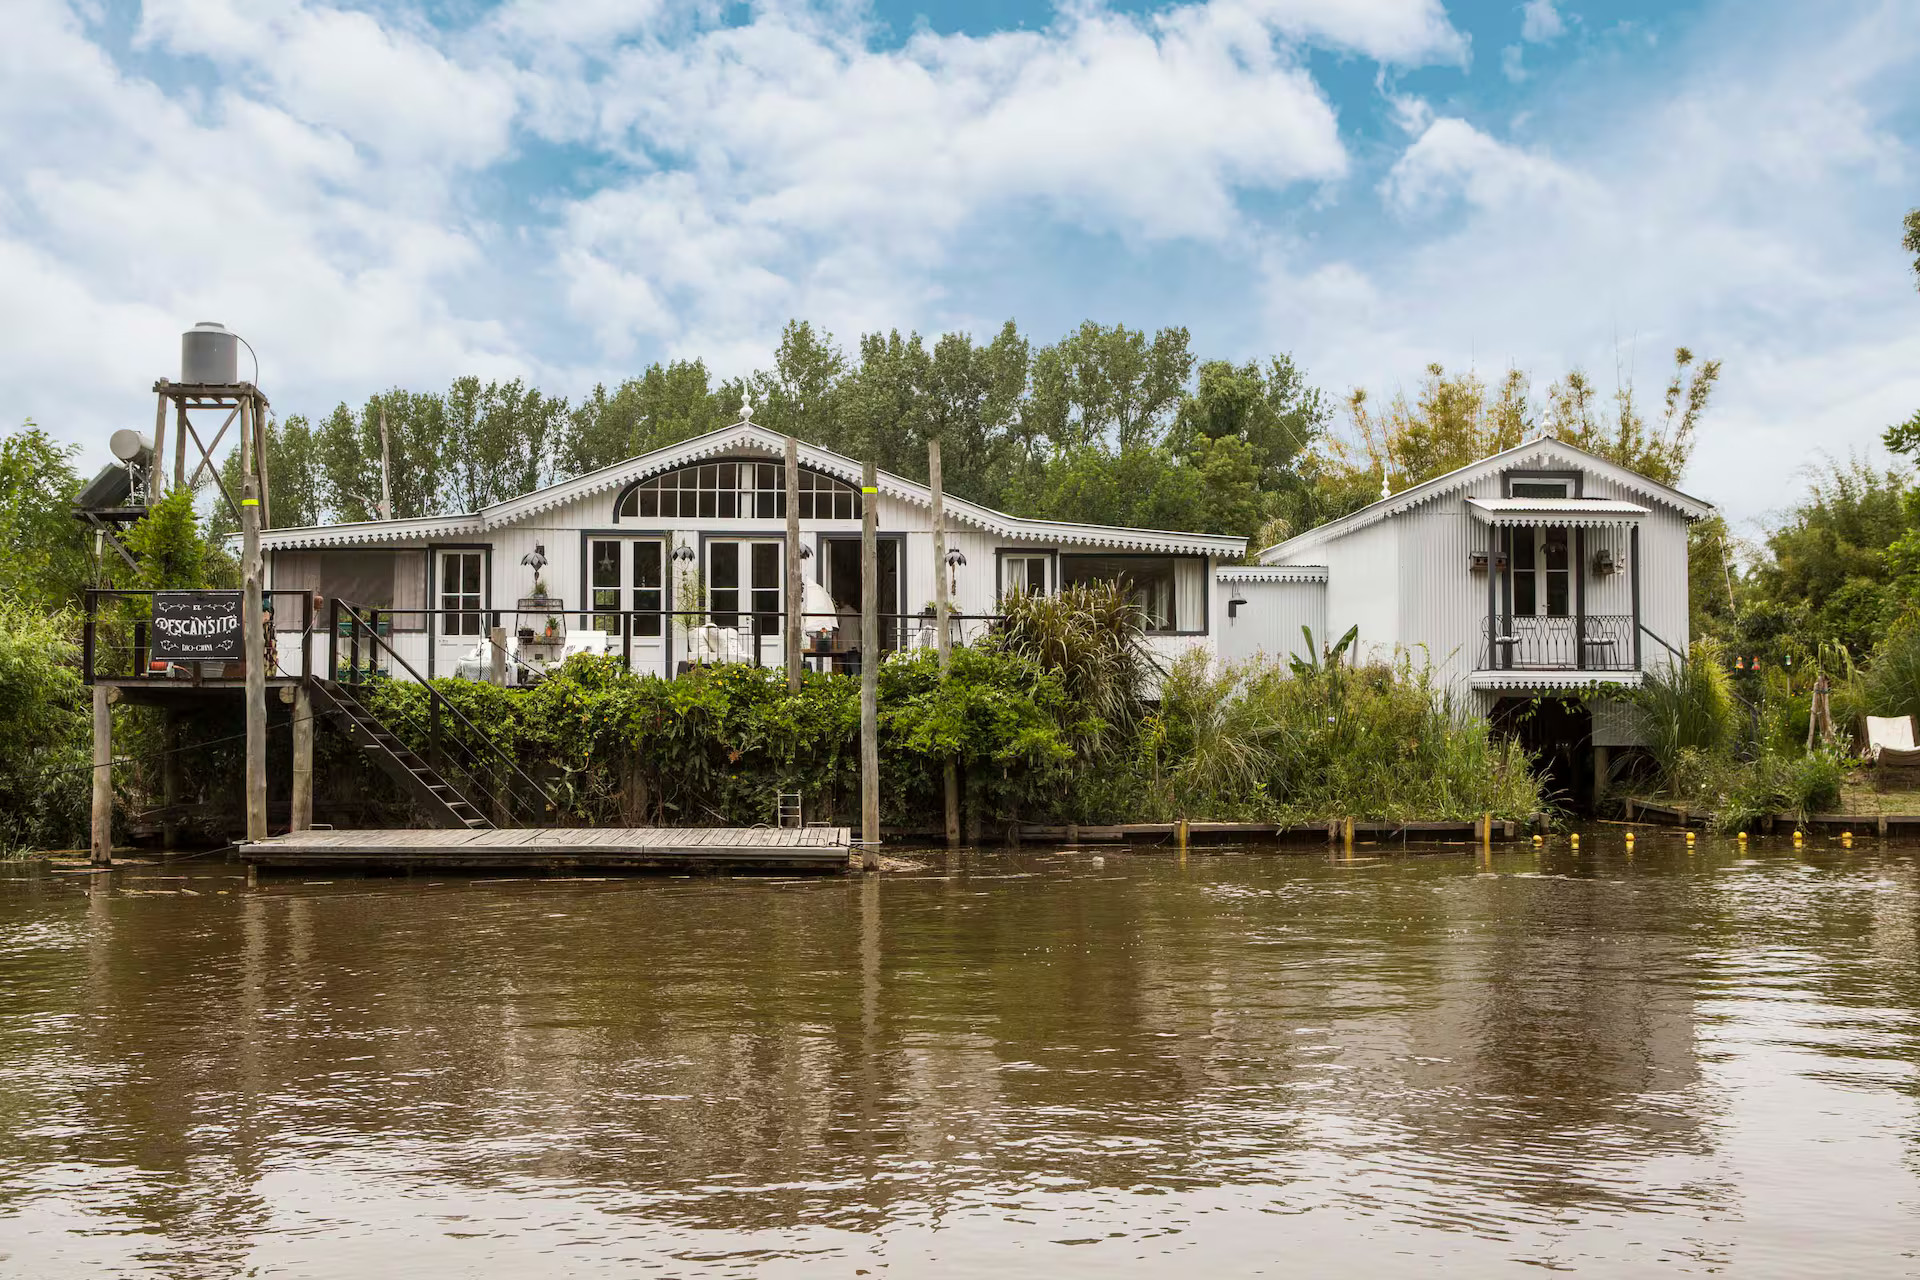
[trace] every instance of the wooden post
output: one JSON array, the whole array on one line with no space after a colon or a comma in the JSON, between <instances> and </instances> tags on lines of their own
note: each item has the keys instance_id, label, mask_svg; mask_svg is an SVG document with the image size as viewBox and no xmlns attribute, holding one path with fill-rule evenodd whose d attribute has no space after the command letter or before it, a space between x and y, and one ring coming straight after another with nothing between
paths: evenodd
<instances>
[{"instance_id":1,"label":"wooden post","mask_svg":"<svg viewBox=\"0 0 1920 1280\"><path fill-rule=\"evenodd\" d=\"M271 511L269 461L267 447L268 429L264 409L264 398L257 395L249 396L255 437L253 467L249 474L257 476L260 504L258 524L260 528L272 528Z\"/></svg>"},{"instance_id":2,"label":"wooden post","mask_svg":"<svg viewBox=\"0 0 1920 1280\"><path fill-rule=\"evenodd\" d=\"M379 425L381 448L381 495L379 516L382 521L393 520L390 480L390 459L389 436L385 406L383 401L380 411Z\"/></svg>"},{"instance_id":3,"label":"wooden post","mask_svg":"<svg viewBox=\"0 0 1920 1280\"><path fill-rule=\"evenodd\" d=\"M178 714L169 708L162 713L163 758L161 763L163 816L162 825L162 848L171 851L176 847L178 835L178 817L175 811L180 796L180 732Z\"/></svg>"},{"instance_id":4,"label":"wooden post","mask_svg":"<svg viewBox=\"0 0 1920 1280\"><path fill-rule=\"evenodd\" d=\"M935 604L936 648L939 670L944 682L951 665L951 644L949 622L950 607L944 505L943 479L940 441L936 438L929 441L929 480L931 495L933 530L933 566L935 578ZM945 809L945 832L949 849L960 845L960 808L957 764L951 757L943 762Z\"/></svg>"},{"instance_id":5,"label":"wooden post","mask_svg":"<svg viewBox=\"0 0 1920 1280\"><path fill-rule=\"evenodd\" d=\"M787 544L786 549L786 616L785 639L788 690L797 693L801 686L804 661L802 650L804 627L804 581L801 562L798 441L790 434L785 441L785 493Z\"/></svg>"},{"instance_id":6,"label":"wooden post","mask_svg":"<svg viewBox=\"0 0 1920 1280\"><path fill-rule=\"evenodd\" d=\"M166 424L167 396L157 395L156 420L153 439L153 453L148 481L148 500L150 505L158 502L162 495L165 470Z\"/></svg>"},{"instance_id":7,"label":"wooden post","mask_svg":"<svg viewBox=\"0 0 1920 1280\"><path fill-rule=\"evenodd\" d=\"M174 464L173 488L181 488L187 485L186 467L186 453L188 432L186 428L186 417L184 405L178 407L178 420L176 424L174 444L175 455ZM163 406L166 399L163 395L162 400Z\"/></svg>"},{"instance_id":8,"label":"wooden post","mask_svg":"<svg viewBox=\"0 0 1920 1280\"><path fill-rule=\"evenodd\" d=\"M312 761L314 737L312 707L308 684L304 679L293 687L294 698L292 712L292 752L291 831L308 831L312 825L313 795L313 770Z\"/></svg>"},{"instance_id":9,"label":"wooden post","mask_svg":"<svg viewBox=\"0 0 1920 1280\"><path fill-rule=\"evenodd\" d=\"M246 749L245 788L248 841L257 842L267 838L267 794L266 781L267 709L265 699L265 653L260 541L261 511L258 483L249 464L257 462L258 444L248 420L258 411L251 396L242 401L242 440L253 445L243 450L242 552Z\"/></svg>"},{"instance_id":10,"label":"wooden post","mask_svg":"<svg viewBox=\"0 0 1920 1280\"><path fill-rule=\"evenodd\" d=\"M93 754L91 832L91 863L97 866L111 866L113 805L112 794L112 757L111 686L97 682L93 688Z\"/></svg>"},{"instance_id":11,"label":"wooden post","mask_svg":"<svg viewBox=\"0 0 1920 1280\"><path fill-rule=\"evenodd\" d=\"M1190 833L1189 821L1183 816L1175 823L1175 832L1179 854L1183 860L1188 852Z\"/></svg>"},{"instance_id":12,"label":"wooden post","mask_svg":"<svg viewBox=\"0 0 1920 1280\"><path fill-rule=\"evenodd\" d=\"M504 627L496 626L490 629L490 678L492 683L498 687L505 687L507 683L506 670L506 641L507 633Z\"/></svg>"},{"instance_id":13,"label":"wooden post","mask_svg":"<svg viewBox=\"0 0 1920 1280\"><path fill-rule=\"evenodd\" d=\"M880 810L877 720L877 681L880 662L877 569L877 476L871 459L864 464L862 496L861 713L862 813L863 869L873 871L879 869Z\"/></svg>"}]
</instances>

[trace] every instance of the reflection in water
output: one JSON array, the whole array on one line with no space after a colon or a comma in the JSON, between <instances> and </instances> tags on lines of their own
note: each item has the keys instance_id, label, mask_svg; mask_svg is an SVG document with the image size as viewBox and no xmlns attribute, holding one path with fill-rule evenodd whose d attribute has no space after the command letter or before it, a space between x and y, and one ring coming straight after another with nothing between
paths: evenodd
<instances>
[{"instance_id":1,"label":"reflection in water","mask_svg":"<svg viewBox=\"0 0 1920 1280\"><path fill-rule=\"evenodd\" d=\"M230 867L138 868L96 878L20 870L0 887L0 1271L188 1276L422 1274L995 1274L1472 1274L1542 1265L1624 1276L1658 1265L1903 1276L1919 1270L1920 1146L1915 1145L1916 879L1909 851L1736 851L1646 838L1634 859L1603 850L1338 858L1293 853L980 855L885 879L269 880L251 893Z\"/></svg>"}]
</instances>

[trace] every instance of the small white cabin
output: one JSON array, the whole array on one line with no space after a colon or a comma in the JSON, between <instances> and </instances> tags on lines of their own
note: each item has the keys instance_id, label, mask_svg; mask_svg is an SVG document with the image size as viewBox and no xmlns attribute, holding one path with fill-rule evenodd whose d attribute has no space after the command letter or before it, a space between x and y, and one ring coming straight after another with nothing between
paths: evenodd
<instances>
[{"instance_id":1,"label":"small white cabin","mask_svg":"<svg viewBox=\"0 0 1920 1280\"><path fill-rule=\"evenodd\" d=\"M471 513L264 531L270 588L305 590L370 611L398 657L421 676L480 675L491 667L490 636L496 627L506 634L513 672L535 672L578 650L620 654L635 672L670 676L700 662L741 661L776 667L784 663L788 555L802 557L804 653L810 664L826 670L856 668L861 596L860 547L864 502L878 504L878 597L883 651L931 644L935 576L930 490L920 483L882 472L873 493L863 493L860 463L806 443L799 446L800 546L788 546L784 435L746 421ZM1214 652L1219 564L1245 556L1244 538L1024 519L949 496L946 500L949 584L959 640L971 637L1005 592L1045 593L1075 582L1126 578L1149 619L1149 643L1167 659L1194 647ZM299 645L283 635L281 665L298 661ZM298 630L299 618L277 619L279 632Z\"/></svg>"},{"instance_id":2,"label":"small white cabin","mask_svg":"<svg viewBox=\"0 0 1920 1280\"><path fill-rule=\"evenodd\" d=\"M1543 436L1405 490L1258 553L1257 562L1277 577L1261 581L1253 570L1223 570L1245 602L1235 613L1311 623L1322 646L1357 628L1357 648L1363 657L1389 659L1402 650L1428 663L1462 705L1493 716L1501 701L1603 686L1635 686L1647 672L1685 655L1689 645L1688 526L1713 512L1711 505L1559 440ZM1222 650L1238 652L1241 642L1222 636Z\"/></svg>"}]
</instances>

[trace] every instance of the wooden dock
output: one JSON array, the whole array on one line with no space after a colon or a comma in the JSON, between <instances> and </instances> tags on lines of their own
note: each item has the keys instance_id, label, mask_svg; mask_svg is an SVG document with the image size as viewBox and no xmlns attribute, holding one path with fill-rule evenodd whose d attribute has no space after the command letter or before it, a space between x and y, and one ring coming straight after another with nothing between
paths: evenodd
<instances>
[{"instance_id":1,"label":"wooden dock","mask_svg":"<svg viewBox=\"0 0 1920 1280\"><path fill-rule=\"evenodd\" d=\"M846 871L849 865L850 829L842 827L770 828L603 828L310 830L239 846L242 861L265 868L364 868L404 870L743 869Z\"/></svg>"}]
</instances>

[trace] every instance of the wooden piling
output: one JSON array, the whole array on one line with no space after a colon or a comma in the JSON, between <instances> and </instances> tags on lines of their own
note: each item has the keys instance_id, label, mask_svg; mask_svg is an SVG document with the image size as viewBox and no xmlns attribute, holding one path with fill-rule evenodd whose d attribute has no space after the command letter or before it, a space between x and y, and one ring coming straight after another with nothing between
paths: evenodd
<instances>
[{"instance_id":1,"label":"wooden piling","mask_svg":"<svg viewBox=\"0 0 1920 1280\"><path fill-rule=\"evenodd\" d=\"M164 753L161 764L163 818L162 823L162 849L170 851L177 847L179 823L177 808L180 802L181 786L180 748L181 737L178 713L170 708L162 711L162 744Z\"/></svg>"},{"instance_id":2,"label":"wooden piling","mask_svg":"<svg viewBox=\"0 0 1920 1280\"><path fill-rule=\"evenodd\" d=\"M497 687L504 687L508 684L506 669L507 628L503 627L492 627L489 633L490 667L489 672L490 682Z\"/></svg>"},{"instance_id":3,"label":"wooden piling","mask_svg":"<svg viewBox=\"0 0 1920 1280\"><path fill-rule=\"evenodd\" d=\"M313 754L314 734L312 704L308 686L304 680L293 688L292 727L292 773L290 829L296 832L310 830L312 826L313 794Z\"/></svg>"},{"instance_id":4,"label":"wooden piling","mask_svg":"<svg viewBox=\"0 0 1920 1280\"><path fill-rule=\"evenodd\" d=\"M785 438L786 578L786 602L785 650L788 690L797 693L801 688L804 659L802 653L804 630L804 582L801 564L801 538L799 508L799 459L797 439L790 435Z\"/></svg>"},{"instance_id":5,"label":"wooden piling","mask_svg":"<svg viewBox=\"0 0 1920 1280\"><path fill-rule=\"evenodd\" d=\"M96 683L93 688L93 752L91 830L91 863L97 866L111 866L113 805L112 800L112 757L111 686Z\"/></svg>"},{"instance_id":6,"label":"wooden piling","mask_svg":"<svg viewBox=\"0 0 1920 1280\"><path fill-rule=\"evenodd\" d=\"M256 402L249 396L240 407L243 444L249 445L243 452L242 534L243 620L246 743L245 800L248 840L257 842L268 838L266 771L267 727L265 649L260 532L262 515L260 487L250 468L257 461L258 443L250 419L257 415Z\"/></svg>"},{"instance_id":7,"label":"wooden piling","mask_svg":"<svg viewBox=\"0 0 1920 1280\"><path fill-rule=\"evenodd\" d=\"M861 700L862 845L864 870L879 870L880 809L877 716L877 678L881 658L878 609L877 538L878 494L875 464L869 459L863 467L862 503Z\"/></svg>"},{"instance_id":8,"label":"wooden piling","mask_svg":"<svg viewBox=\"0 0 1920 1280\"><path fill-rule=\"evenodd\" d=\"M929 441L929 485L931 493L933 532L933 562L935 578L935 607L936 649L940 674L944 682L951 665L949 571L946 562L946 529L940 440L936 438ZM960 841L960 810L957 763L950 757L943 762L945 809L945 833L949 848L958 848Z\"/></svg>"}]
</instances>

